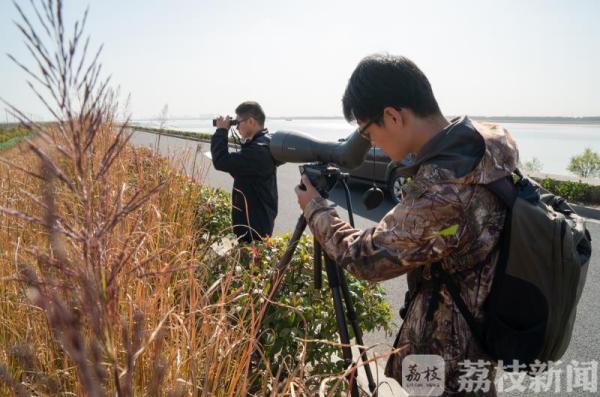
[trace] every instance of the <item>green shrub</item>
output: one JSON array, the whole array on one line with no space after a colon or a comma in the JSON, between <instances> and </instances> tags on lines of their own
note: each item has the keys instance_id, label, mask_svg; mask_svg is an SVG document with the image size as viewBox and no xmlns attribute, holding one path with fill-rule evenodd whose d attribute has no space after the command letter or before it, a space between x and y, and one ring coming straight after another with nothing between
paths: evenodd
<instances>
[{"instance_id":1,"label":"green shrub","mask_svg":"<svg viewBox=\"0 0 600 397\"><path fill-rule=\"evenodd\" d=\"M202 203L199 203L196 218L200 237L207 239L224 236L231 232L231 195L221 188L213 189L202 185L201 190Z\"/></svg>"},{"instance_id":2,"label":"green shrub","mask_svg":"<svg viewBox=\"0 0 600 397\"><path fill-rule=\"evenodd\" d=\"M309 383L311 375L339 374L344 370L340 346L322 341L338 342L337 328L331 292L328 286L326 272L322 274L323 290L315 290L313 282L313 239L304 234L300 240L283 282L273 304L269 306L261 327L263 352L273 374L281 371L285 374L287 368L296 368L301 357L304 340L314 340L307 343L303 361L311 370L307 377ZM278 261L288 245L290 235L286 234L251 245L242 245L221 256L214 254L209 285L235 268L236 278L235 287L240 289L239 299L231 303L228 309L231 316L262 304L268 291L270 278L276 271ZM383 328L387 333L391 332L391 310L385 299L385 293L380 284L372 284L358 280L349 274L345 273L355 310L358 314L361 331L368 332ZM199 228L204 232L200 239L222 239L223 232L230 227L229 210L230 203L228 195L224 191L205 188L204 205L209 204L210 209L199 216ZM353 333L349 323L351 338Z\"/></svg>"},{"instance_id":3,"label":"green shrub","mask_svg":"<svg viewBox=\"0 0 600 397\"><path fill-rule=\"evenodd\" d=\"M592 177L600 175L600 155L587 147L583 153L572 157L568 166L568 170L573 173L583 178Z\"/></svg>"},{"instance_id":4,"label":"green shrub","mask_svg":"<svg viewBox=\"0 0 600 397\"><path fill-rule=\"evenodd\" d=\"M11 127L13 128L0 129L0 150L7 149L17 144L24 139L30 134L29 131L23 128L15 127Z\"/></svg>"},{"instance_id":5,"label":"green shrub","mask_svg":"<svg viewBox=\"0 0 600 397\"><path fill-rule=\"evenodd\" d=\"M599 197L600 199L600 186L596 186L581 182L567 181L560 181L549 178L545 178L540 181L538 181L542 187L552 193L560 196L571 202L580 202L594 204L600 204Z\"/></svg>"},{"instance_id":6,"label":"green shrub","mask_svg":"<svg viewBox=\"0 0 600 397\"><path fill-rule=\"evenodd\" d=\"M543 164L538 158L534 157L530 160L524 161L523 163L519 162L519 169L527 174L536 173L537 173L541 172L543 168Z\"/></svg>"}]
</instances>

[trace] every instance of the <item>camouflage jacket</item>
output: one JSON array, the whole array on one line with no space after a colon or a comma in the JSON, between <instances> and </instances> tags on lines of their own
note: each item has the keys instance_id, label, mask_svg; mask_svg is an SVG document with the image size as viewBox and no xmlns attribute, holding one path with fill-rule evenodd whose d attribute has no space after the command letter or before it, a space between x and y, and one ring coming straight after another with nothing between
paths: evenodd
<instances>
[{"instance_id":1,"label":"camouflage jacket","mask_svg":"<svg viewBox=\"0 0 600 397\"><path fill-rule=\"evenodd\" d=\"M431 264L437 262L449 272L460 287L461 296L476 319L482 319L482 306L490 290L497 258L497 246L506 210L497 198L482 185L511 174L517 166L518 154L515 142L506 130L493 124L481 124L464 117L455 120L445 129L432 138L417 155L413 166L403 171L414 176L412 182L403 187L403 199L375 227L358 231L341 219L322 197L314 199L305 207L304 214L312 231L328 255L358 278L374 281L384 280L408 273L409 288L415 288L415 273L424 286L431 277ZM460 362L466 360L488 360L473 338L466 322L445 287L439 288L439 302L430 322L426 319L432 288L420 287L414 298L394 344L398 352L389 357L385 374L402 382L402 359L409 354L438 354L445 359L446 395L459 391ZM495 395L493 388L486 395ZM493 380L493 369L488 376Z\"/></svg>"}]
</instances>

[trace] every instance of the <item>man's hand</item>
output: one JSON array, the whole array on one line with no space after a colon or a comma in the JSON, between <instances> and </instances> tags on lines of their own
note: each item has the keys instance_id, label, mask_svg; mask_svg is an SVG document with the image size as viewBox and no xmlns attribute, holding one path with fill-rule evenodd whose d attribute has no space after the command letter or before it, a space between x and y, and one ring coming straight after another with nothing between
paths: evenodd
<instances>
[{"instance_id":1,"label":"man's hand","mask_svg":"<svg viewBox=\"0 0 600 397\"><path fill-rule=\"evenodd\" d=\"M229 129L230 127L230 120L232 120L228 117L226 118L222 116L217 117L216 126L219 130L220 128Z\"/></svg>"},{"instance_id":2,"label":"man's hand","mask_svg":"<svg viewBox=\"0 0 600 397\"><path fill-rule=\"evenodd\" d=\"M305 188L304 190L300 184L295 187L295 191L297 195L300 208L303 210L310 201L314 198L320 196L319 192L314 188L309 179L306 175L302 175L301 181Z\"/></svg>"}]
</instances>

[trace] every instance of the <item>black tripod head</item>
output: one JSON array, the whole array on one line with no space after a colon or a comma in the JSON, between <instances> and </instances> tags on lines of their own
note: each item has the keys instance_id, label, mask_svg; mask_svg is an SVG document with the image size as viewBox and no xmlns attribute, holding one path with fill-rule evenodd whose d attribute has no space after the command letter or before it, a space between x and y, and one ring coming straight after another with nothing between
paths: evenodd
<instances>
[{"instance_id":1,"label":"black tripod head","mask_svg":"<svg viewBox=\"0 0 600 397\"><path fill-rule=\"evenodd\" d=\"M341 178L346 178L348 174L340 172L340 169L330 164L322 163L311 163L299 166L300 173L307 176L312 184L320 194L322 197L327 198L331 190Z\"/></svg>"}]
</instances>

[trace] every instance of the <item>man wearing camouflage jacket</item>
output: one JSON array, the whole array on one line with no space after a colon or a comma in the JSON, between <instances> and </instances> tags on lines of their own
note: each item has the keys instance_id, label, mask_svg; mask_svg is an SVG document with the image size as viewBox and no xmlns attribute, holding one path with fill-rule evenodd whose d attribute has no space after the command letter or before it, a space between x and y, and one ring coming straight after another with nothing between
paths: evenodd
<instances>
[{"instance_id":1,"label":"man wearing camouflage jacket","mask_svg":"<svg viewBox=\"0 0 600 397\"><path fill-rule=\"evenodd\" d=\"M459 285L462 298L477 320L483 317L482 305L489 293L498 255L498 243L506 211L498 199L482 185L510 175L517 168L518 156L516 144L506 130L494 125L477 123L464 116L449 122L442 116L427 79L414 63L403 57L374 55L362 60L351 76L343 100L345 118L358 121L360 133L396 161L400 161L409 153L416 153L415 162L405 173L412 176L412 182L404 186L402 202L394 207L375 227L365 230L357 230L341 219L312 186L305 176L302 180L306 190L296 187L299 203L313 233L331 258L360 279L375 281L385 280L407 273L409 290L414 294L393 348L398 351L387 360L386 375L402 382L402 359L410 354L437 354L445 360L445 395L464 395L470 380L461 370L461 362L483 360L490 361L473 336L466 321L454 303L446 287L432 282L431 271L433 264L439 263ZM478 392L471 395L496 395L493 384L494 370L492 366Z\"/></svg>"}]
</instances>

